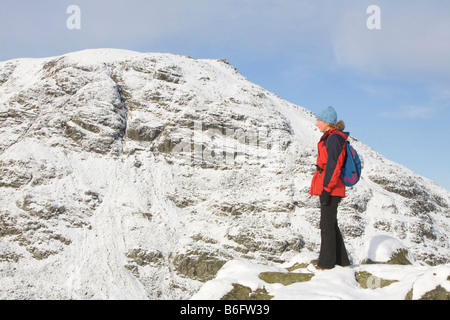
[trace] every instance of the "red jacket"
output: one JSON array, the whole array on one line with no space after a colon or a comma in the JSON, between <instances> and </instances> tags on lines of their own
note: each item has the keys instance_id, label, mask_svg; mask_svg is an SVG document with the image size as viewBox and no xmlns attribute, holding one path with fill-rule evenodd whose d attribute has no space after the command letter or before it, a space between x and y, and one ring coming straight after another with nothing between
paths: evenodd
<instances>
[{"instance_id":1,"label":"red jacket","mask_svg":"<svg viewBox=\"0 0 450 320\"><path fill-rule=\"evenodd\" d=\"M321 138L318 144L317 169L313 177L310 192L311 195L320 195L324 189L329 192L333 196L345 197L345 186L343 182L340 178L340 174L345 160L346 151L345 142L348 138L347 134L335 129L329 129Z\"/></svg>"}]
</instances>

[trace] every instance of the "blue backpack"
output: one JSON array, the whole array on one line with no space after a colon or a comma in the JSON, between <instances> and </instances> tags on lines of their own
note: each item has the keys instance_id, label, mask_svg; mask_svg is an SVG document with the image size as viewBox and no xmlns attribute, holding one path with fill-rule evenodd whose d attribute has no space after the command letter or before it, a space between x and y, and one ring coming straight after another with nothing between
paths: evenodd
<instances>
[{"instance_id":1,"label":"blue backpack","mask_svg":"<svg viewBox=\"0 0 450 320\"><path fill-rule=\"evenodd\" d=\"M346 155L344 164L341 172L340 177L346 186L353 186L359 181L361 174L361 162L358 154L354 148L350 144L347 140L346 142Z\"/></svg>"}]
</instances>

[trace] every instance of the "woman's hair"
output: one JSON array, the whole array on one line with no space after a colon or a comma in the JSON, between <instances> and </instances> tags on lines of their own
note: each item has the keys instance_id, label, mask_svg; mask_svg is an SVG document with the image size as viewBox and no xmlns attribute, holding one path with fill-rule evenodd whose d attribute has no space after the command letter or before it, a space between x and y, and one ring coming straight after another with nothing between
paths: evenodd
<instances>
[{"instance_id":1,"label":"woman's hair","mask_svg":"<svg viewBox=\"0 0 450 320\"><path fill-rule=\"evenodd\" d=\"M344 121L340 120L335 124L329 124L330 128L333 128L339 131L343 131L345 129L345 125Z\"/></svg>"}]
</instances>

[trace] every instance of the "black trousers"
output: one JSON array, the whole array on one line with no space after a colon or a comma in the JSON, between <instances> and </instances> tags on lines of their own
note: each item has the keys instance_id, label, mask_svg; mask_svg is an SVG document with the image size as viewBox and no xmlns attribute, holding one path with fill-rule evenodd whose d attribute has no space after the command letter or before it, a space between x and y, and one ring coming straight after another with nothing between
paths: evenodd
<instances>
[{"instance_id":1,"label":"black trousers","mask_svg":"<svg viewBox=\"0 0 450 320\"><path fill-rule=\"evenodd\" d=\"M350 265L350 263L343 239L337 221L337 211L338 205L342 198L333 196L331 199L331 203L327 206L322 204L323 202L321 197L321 217L320 221L321 237L321 244L318 262L318 266L323 268L330 269L334 267L335 265L346 266Z\"/></svg>"}]
</instances>

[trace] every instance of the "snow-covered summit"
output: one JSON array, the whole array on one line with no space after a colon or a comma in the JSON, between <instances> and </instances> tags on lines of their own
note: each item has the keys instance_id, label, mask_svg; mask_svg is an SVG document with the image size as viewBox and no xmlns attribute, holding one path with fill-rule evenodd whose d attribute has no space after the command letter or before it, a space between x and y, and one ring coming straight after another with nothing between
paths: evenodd
<instances>
[{"instance_id":1,"label":"snow-covered summit","mask_svg":"<svg viewBox=\"0 0 450 320\"><path fill-rule=\"evenodd\" d=\"M0 62L0 283L0 298L61 298L65 299L150 298L190 298L228 262L236 260L273 267L319 251L319 212L317 198L309 196L309 186L314 169L316 146L320 133L314 128L315 116L310 110L292 104L250 82L225 60L201 60L169 54L147 53L110 49L82 51L45 59L19 59ZM376 255L380 237L389 237L397 247L406 248L415 263L442 264L448 262L450 255L450 192L400 165L390 161L356 139L350 139L364 160L363 176L358 185L350 190L340 207L339 220L352 261L358 263Z\"/></svg>"}]
</instances>

